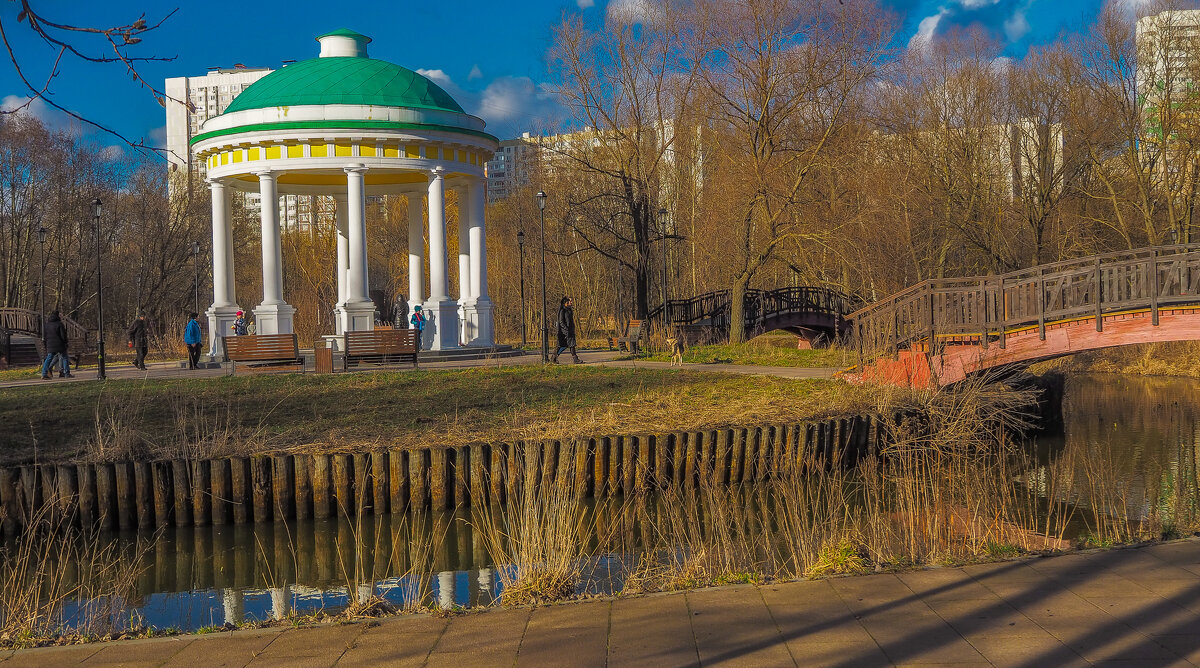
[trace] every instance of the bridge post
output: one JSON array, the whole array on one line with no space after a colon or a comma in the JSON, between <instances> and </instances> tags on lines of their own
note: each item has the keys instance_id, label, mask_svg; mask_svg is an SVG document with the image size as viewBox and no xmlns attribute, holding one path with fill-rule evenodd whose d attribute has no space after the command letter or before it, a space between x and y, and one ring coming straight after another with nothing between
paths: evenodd
<instances>
[{"instance_id":1,"label":"bridge post","mask_svg":"<svg viewBox=\"0 0 1200 668\"><path fill-rule=\"evenodd\" d=\"M1147 281L1151 306L1152 322L1153 326L1159 326L1159 310L1158 305L1159 295L1157 263L1158 252L1157 248L1152 248L1147 263L1147 268L1148 272Z\"/></svg>"},{"instance_id":2,"label":"bridge post","mask_svg":"<svg viewBox=\"0 0 1200 668\"><path fill-rule=\"evenodd\" d=\"M999 319L999 345L1002 350L1006 348L1007 305L1007 298L1005 290L1005 283L1003 275L999 278L999 286L997 298L995 303L998 311Z\"/></svg>"},{"instance_id":3,"label":"bridge post","mask_svg":"<svg viewBox=\"0 0 1200 668\"><path fill-rule=\"evenodd\" d=\"M1046 339L1045 326L1045 301L1044 278L1044 269L1039 266L1037 283L1038 295L1038 324L1040 340L1044 341Z\"/></svg>"},{"instance_id":4,"label":"bridge post","mask_svg":"<svg viewBox=\"0 0 1200 668\"><path fill-rule=\"evenodd\" d=\"M990 292L987 279L980 279L980 290L983 300L982 306L983 316L981 343L983 349L987 350L989 344L988 340L989 336L990 312Z\"/></svg>"},{"instance_id":5,"label":"bridge post","mask_svg":"<svg viewBox=\"0 0 1200 668\"><path fill-rule=\"evenodd\" d=\"M1102 271L1101 260L1097 259L1095 265L1095 283L1094 287L1095 295L1095 306L1096 332L1103 332L1102 293Z\"/></svg>"}]
</instances>

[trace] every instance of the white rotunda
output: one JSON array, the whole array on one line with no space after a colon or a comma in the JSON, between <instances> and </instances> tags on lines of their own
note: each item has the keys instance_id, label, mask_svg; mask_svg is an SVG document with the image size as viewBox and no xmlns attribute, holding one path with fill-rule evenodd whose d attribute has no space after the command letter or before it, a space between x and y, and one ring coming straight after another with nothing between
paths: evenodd
<instances>
[{"instance_id":1,"label":"white rotunda","mask_svg":"<svg viewBox=\"0 0 1200 668\"><path fill-rule=\"evenodd\" d=\"M219 336L227 332L240 307L235 292L230 201L231 190L261 194L262 300L253 309L259 334L292 333L294 308L284 301L278 199L283 194L332 195L336 203L337 275L336 334L373 328L374 305L368 294L366 195L406 195L408 199L409 305L422 304L429 320L421 348L439 350L461 346L493 347L492 303L488 297L484 165L498 147L496 138L484 132L484 121L465 113L458 103L432 81L406 68L366 56L370 38L345 29L319 36L320 57L293 63L258 80L238 96L223 114L207 120L191 143L198 158L205 161L212 198L214 302L208 312L211 352L216 355ZM449 294L445 206L447 189L458 189L458 300ZM428 219L429 277L425 281L425 211Z\"/></svg>"}]
</instances>

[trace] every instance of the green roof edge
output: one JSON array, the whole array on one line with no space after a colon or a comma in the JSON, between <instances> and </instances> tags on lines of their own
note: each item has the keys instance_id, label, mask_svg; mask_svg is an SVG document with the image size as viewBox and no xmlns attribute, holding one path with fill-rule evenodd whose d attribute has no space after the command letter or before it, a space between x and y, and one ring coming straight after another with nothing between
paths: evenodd
<instances>
[{"instance_id":1,"label":"green roof edge","mask_svg":"<svg viewBox=\"0 0 1200 668\"><path fill-rule=\"evenodd\" d=\"M335 30L318 36L314 39L319 40L324 37L335 36L340 36L365 39L365 43L369 43L373 41L372 38L357 32L344 28L340 28Z\"/></svg>"},{"instance_id":2,"label":"green roof edge","mask_svg":"<svg viewBox=\"0 0 1200 668\"><path fill-rule=\"evenodd\" d=\"M446 125L384 121L286 121L239 126L227 129L210 131L195 136L189 142L190 146L202 141L216 137L268 130L285 129L338 129L342 128L353 129L363 128L374 129L420 129L435 130L481 137L499 143L496 137L486 132Z\"/></svg>"}]
</instances>

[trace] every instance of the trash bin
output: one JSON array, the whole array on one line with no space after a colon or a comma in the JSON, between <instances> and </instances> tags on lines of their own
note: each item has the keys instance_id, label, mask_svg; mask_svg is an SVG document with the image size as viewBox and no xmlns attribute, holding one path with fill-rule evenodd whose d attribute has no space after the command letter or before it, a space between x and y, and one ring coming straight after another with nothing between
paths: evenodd
<instances>
[{"instance_id":1,"label":"trash bin","mask_svg":"<svg viewBox=\"0 0 1200 668\"><path fill-rule=\"evenodd\" d=\"M332 348L327 341L319 341L314 343L315 373L333 373L333 352Z\"/></svg>"}]
</instances>

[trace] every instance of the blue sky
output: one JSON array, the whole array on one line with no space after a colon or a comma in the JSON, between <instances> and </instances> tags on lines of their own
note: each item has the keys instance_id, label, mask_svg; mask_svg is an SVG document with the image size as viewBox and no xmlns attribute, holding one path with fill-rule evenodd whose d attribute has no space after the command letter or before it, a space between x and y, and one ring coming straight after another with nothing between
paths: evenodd
<instances>
[{"instance_id":1,"label":"blue sky","mask_svg":"<svg viewBox=\"0 0 1200 668\"><path fill-rule=\"evenodd\" d=\"M598 21L606 12L655 0L520 0L510 3L478 0L333 2L308 0L279 0L162 2L158 0L109 0L105 2L50 0L36 4L48 20L79 25L110 25L132 21L144 11L152 23L177 6L179 10L129 54L175 58L169 62L144 63L139 71L159 86L166 77L203 75L209 66L279 66L281 60L310 58L318 54L314 36L344 26L375 38L369 49L372 56L424 71L459 99L465 109L486 119L489 130L503 138L548 127L560 115L544 86L548 77L545 56L552 26L566 12L582 12ZM919 33L935 39L955 27L982 26L1007 45L1005 54L1019 58L1030 46L1053 40L1061 32L1078 30L1092 20L1102 0L881 0L903 17L902 45ZM135 139L160 142L165 121L163 109L115 66L67 60L52 87L56 102ZM0 1L0 17L30 79L41 85L55 52L37 40L23 24L16 24L17 3ZM0 64L0 100L10 106L28 94L6 60ZM56 125L65 122L56 112L36 103L31 110ZM97 134L97 141L114 145L117 140ZM106 45L96 42L90 52L102 52Z\"/></svg>"}]
</instances>

